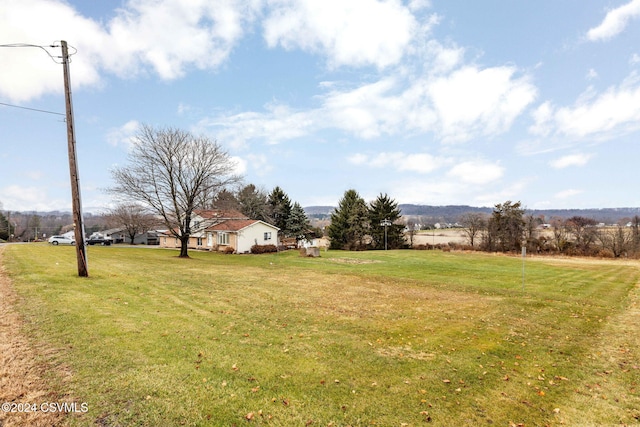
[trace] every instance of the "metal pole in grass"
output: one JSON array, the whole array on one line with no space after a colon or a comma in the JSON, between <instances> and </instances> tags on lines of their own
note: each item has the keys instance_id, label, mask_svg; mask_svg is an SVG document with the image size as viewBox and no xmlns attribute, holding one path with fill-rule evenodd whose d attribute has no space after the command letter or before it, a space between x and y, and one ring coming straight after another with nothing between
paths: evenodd
<instances>
[{"instance_id":1,"label":"metal pole in grass","mask_svg":"<svg viewBox=\"0 0 640 427\"><path fill-rule=\"evenodd\" d=\"M384 219L381 223L380 225L384 226L384 230L385 248L385 252L387 249L387 227L392 225L391 221L388 219Z\"/></svg>"},{"instance_id":2,"label":"metal pole in grass","mask_svg":"<svg viewBox=\"0 0 640 427\"><path fill-rule=\"evenodd\" d=\"M526 249L526 245L527 244L523 243L522 248L522 291L524 291L525 287L525 269Z\"/></svg>"}]
</instances>

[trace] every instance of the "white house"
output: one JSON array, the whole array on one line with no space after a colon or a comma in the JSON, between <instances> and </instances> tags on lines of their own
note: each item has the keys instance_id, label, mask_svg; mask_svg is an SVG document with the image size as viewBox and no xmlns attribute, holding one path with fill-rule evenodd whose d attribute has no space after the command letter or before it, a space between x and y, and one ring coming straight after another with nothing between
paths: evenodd
<instances>
[{"instance_id":1,"label":"white house","mask_svg":"<svg viewBox=\"0 0 640 427\"><path fill-rule=\"evenodd\" d=\"M237 220L228 220L221 222L209 227L205 230L206 240L206 246L211 250L223 251L232 249L237 253L250 253L252 245L278 245L277 235L279 228L260 220L242 219Z\"/></svg>"},{"instance_id":2,"label":"white house","mask_svg":"<svg viewBox=\"0 0 640 427\"><path fill-rule=\"evenodd\" d=\"M237 253L250 253L252 245L279 245L277 236L278 228L263 221L250 219L238 211L232 210L215 210L200 210L193 213L191 224L192 233L190 237L188 247L194 249L220 251L233 251ZM168 231L160 235L159 243L161 247L172 248L180 248L180 241Z\"/></svg>"}]
</instances>

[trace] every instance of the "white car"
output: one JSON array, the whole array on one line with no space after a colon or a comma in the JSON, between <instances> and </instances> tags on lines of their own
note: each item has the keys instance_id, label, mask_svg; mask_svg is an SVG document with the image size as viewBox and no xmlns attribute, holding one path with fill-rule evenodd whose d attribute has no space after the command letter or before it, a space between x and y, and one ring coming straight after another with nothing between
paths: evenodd
<instances>
[{"instance_id":1,"label":"white car","mask_svg":"<svg viewBox=\"0 0 640 427\"><path fill-rule=\"evenodd\" d=\"M48 242L54 245L64 244L75 245L75 239L70 238L65 236L53 236L48 239Z\"/></svg>"}]
</instances>

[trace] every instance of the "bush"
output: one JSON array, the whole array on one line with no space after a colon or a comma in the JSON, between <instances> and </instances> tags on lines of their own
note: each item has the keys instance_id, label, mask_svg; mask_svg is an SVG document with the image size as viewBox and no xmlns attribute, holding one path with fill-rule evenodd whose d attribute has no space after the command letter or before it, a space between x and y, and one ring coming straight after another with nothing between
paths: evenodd
<instances>
[{"instance_id":1,"label":"bush","mask_svg":"<svg viewBox=\"0 0 640 427\"><path fill-rule=\"evenodd\" d=\"M235 252L234 248L227 246L222 252L225 254L234 254Z\"/></svg>"},{"instance_id":2,"label":"bush","mask_svg":"<svg viewBox=\"0 0 640 427\"><path fill-rule=\"evenodd\" d=\"M278 251L278 248L274 245L253 245L251 248L251 252L252 254L256 254L273 253Z\"/></svg>"}]
</instances>

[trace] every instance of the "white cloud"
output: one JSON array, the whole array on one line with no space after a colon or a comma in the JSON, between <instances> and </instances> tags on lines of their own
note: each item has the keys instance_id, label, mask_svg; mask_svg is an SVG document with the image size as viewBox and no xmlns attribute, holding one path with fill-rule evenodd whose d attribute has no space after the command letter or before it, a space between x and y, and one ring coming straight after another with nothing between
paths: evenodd
<instances>
[{"instance_id":1,"label":"white cloud","mask_svg":"<svg viewBox=\"0 0 640 427\"><path fill-rule=\"evenodd\" d=\"M502 203L507 200L513 200L511 201L521 200L522 195L530 181L529 179L525 179L511 183L506 187L505 187L497 191L478 194L470 199L475 201L475 205L482 206L494 206L499 203Z\"/></svg>"},{"instance_id":2,"label":"white cloud","mask_svg":"<svg viewBox=\"0 0 640 427\"><path fill-rule=\"evenodd\" d=\"M249 154L247 157L247 167L251 169L256 175L260 176L264 176L268 174L273 170L272 161L267 155L263 154Z\"/></svg>"},{"instance_id":3,"label":"white cloud","mask_svg":"<svg viewBox=\"0 0 640 427\"><path fill-rule=\"evenodd\" d=\"M550 166L556 169L563 169L572 166L585 166L592 157L592 154L574 154L561 157L550 162Z\"/></svg>"},{"instance_id":4,"label":"white cloud","mask_svg":"<svg viewBox=\"0 0 640 427\"><path fill-rule=\"evenodd\" d=\"M184 75L186 66L194 66L201 69L217 67L226 60L233 46L243 36L243 26L247 20L252 20L255 16L257 6L249 2L244 6L243 2L231 0L185 2L180 0L137 0L128 2L126 8L120 9L118 15L107 24L109 36L110 54L104 56L105 66L111 71L126 77L139 72L144 66L149 65L164 79L174 79Z\"/></svg>"},{"instance_id":5,"label":"white cloud","mask_svg":"<svg viewBox=\"0 0 640 427\"><path fill-rule=\"evenodd\" d=\"M491 163L481 160L475 161L465 161L456 165L449 171L447 175L468 184L483 185L500 179L504 173L504 168L496 163Z\"/></svg>"},{"instance_id":6,"label":"white cloud","mask_svg":"<svg viewBox=\"0 0 640 427\"><path fill-rule=\"evenodd\" d=\"M110 130L106 137L108 143L113 146L123 146L129 149L133 143L136 134L139 130L141 126L139 122L135 120L131 120L126 123L121 127Z\"/></svg>"},{"instance_id":7,"label":"white cloud","mask_svg":"<svg viewBox=\"0 0 640 427\"><path fill-rule=\"evenodd\" d=\"M570 136L583 137L603 133L621 131L626 132L625 128L634 130L640 128L640 80L637 75L633 74L618 87L611 87L602 94L594 96L588 95L578 100L573 107L567 107L558 109L555 115L556 124L560 132Z\"/></svg>"},{"instance_id":8,"label":"white cloud","mask_svg":"<svg viewBox=\"0 0 640 427\"><path fill-rule=\"evenodd\" d=\"M391 168L401 172L415 172L421 174L426 174L430 173L449 162L449 160L435 157L427 153L418 153L408 154L401 152L383 152L372 156L359 153L350 156L346 159L351 163L359 166L364 165L375 168Z\"/></svg>"},{"instance_id":9,"label":"white cloud","mask_svg":"<svg viewBox=\"0 0 640 427\"><path fill-rule=\"evenodd\" d=\"M4 0L0 17L0 38L3 44L22 43L46 46L46 50L56 57L61 56L61 49L55 40L66 40L69 45L78 49L78 53L72 56L72 82L75 87L98 84L99 80L98 72L92 63L99 48L95 43L105 35L97 23L80 15L66 3L56 1L38 0ZM63 87L61 66L56 64L39 48L0 48L0 57L0 94L16 102L25 101L52 92L62 93ZM48 47L53 44L59 47Z\"/></svg>"},{"instance_id":10,"label":"white cloud","mask_svg":"<svg viewBox=\"0 0 640 427\"><path fill-rule=\"evenodd\" d=\"M398 129L403 119L403 110L408 107L407 102L400 96L395 95L398 85L396 79L389 77L370 84L366 84L351 90L334 90L325 96L322 108L318 113L328 119L328 124L353 133L362 138L373 138L385 133L391 133L394 129Z\"/></svg>"},{"instance_id":11,"label":"white cloud","mask_svg":"<svg viewBox=\"0 0 640 427\"><path fill-rule=\"evenodd\" d=\"M426 49L429 57L432 58L431 63L429 68L432 73L439 74L449 72L462 63L463 57L466 49L456 46L446 47L436 40L430 40L427 44Z\"/></svg>"},{"instance_id":12,"label":"white cloud","mask_svg":"<svg viewBox=\"0 0 640 427\"><path fill-rule=\"evenodd\" d=\"M234 173L238 175L243 175L246 173L247 169L247 161L240 157L236 156L231 156L230 158L232 163L234 164Z\"/></svg>"},{"instance_id":13,"label":"white cloud","mask_svg":"<svg viewBox=\"0 0 640 427\"><path fill-rule=\"evenodd\" d=\"M640 75L634 72L618 86L612 86L602 93L598 93L591 87L577 99L573 106L567 107L555 107L549 102L545 102L533 113L534 123L528 130L533 134L547 136L551 134L555 134L578 139L593 137L608 139L621 134L626 134L640 129Z\"/></svg>"},{"instance_id":14,"label":"white cloud","mask_svg":"<svg viewBox=\"0 0 640 427\"><path fill-rule=\"evenodd\" d=\"M384 76L371 83L366 83L353 88L345 88L335 83L323 82L322 87L330 90L318 99L322 101L319 107L301 111L295 111L286 105L272 104L265 106L266 112L246 112L203 120L200 126L220 129L218 135L226 141L240 147L250 139L262 139L272 144L304 136L314 131L326 129L339 129L363 139L371 139L386 135L400 135L405 136L418 133L431 132L444 141L465 141L478 136L493 136L507 131L513 122L536 97L537 89L529 81L528 76L516 78L516 69L512 67L479 68L467 66L445 76L435 77L431 75Z\"/></svg>"},{"instance_id":15,"label":"white cloud","mask_svg":"<svg viewBox=\"0 0 640 427\"><path fill-rule=\"evenodd\" d=\"M553 129L552 121L553 119L554 108L551 103L547 101L542 104L536 109L532 112L532 116L534 120L534 125L530 126L529 130L532 134L536 135L547 136Z\"/></svg>"},{"instance_id":16,"label":"white cloud","mask_svg":"<svg viewBox=\"0 0 640 427\"><path fill-rule=\"evenodd\" d=\"M29 210L46 211L62 209L66 206L71 207L70 197L68 200L53 199L49 199L48 188L41 186L35 187L31 186L13 185L0 188L0 193L3 197L2 202L5 209L15 211L24 211Z\"/></svg>"},{"instance_id":17,"label":"white cloud","mask_svg":"<svg viewBox=\"0 0 640 427\"><path fill-rule=\"evenodd\" d=\"M627 26L630 20L639 16L640 16L640 0L633 0L628 3L615 9L609 11L602 22L596 27L590 29L587 33L587 38L591 41L607 40L612 38L622 32Z\"/></svg>"},{"instance_id":18,"label":"white cloud","mask_svg":"<svg viewBox=\"0 0 640 427\"><path fill-rule=\"evenodd\" d=\"M261 6L260 0L248 2L238 0L196 1L184 2L180 0L128 0L109 22L98 22L81 15L65 2L57 0L3 0L0 16L0 39L5 43L52 44L52 37L65 40L78 51L72 58L72 84L76 87L100 84L100 74L105 71L127 78L153 71L163 79L174 79L184 75L188 67L204 68L216 68L227 59L233 47L243 35L248 22L252 22ZM0 50L0 94L14 101L24 101L52 92L62 92L60 67L51 62L42 51L35 49L4 49ZM60 56L60 48L48 49L56 56Z\"/></svg>"},{"instance_id":19,"label":"white cloud","mask_svg":"<svg viewBox=\"0 0 640 427\"><path fill-rule=\"evenodd\" d=\"M432 205L435 204L443 205L459 203L459 200L468 200L468 192L465 185L447 180L441 179L420 180L413 179L409 180L397 181L392 183L393 193L394 198L401 203L428 204Z\"/></svg>"},{"instance_id":20,"label":"white cloud","mask_svg":"<svg viewBox=\"0 0 640 427\"><path fill-rule=\"evenodd\" d=\"M587 73L586 78L588 80L593 80L597 78L598 77L598 73L594 70L596 69L591 68Z\"/></svg>"},{"instance_id":21,"label":"white cloud","mask_svg":"<svg viewBox=\"0 0 640 427\"><path fill-rule=\"evenodd\" d=\"M555 199L566 199L580 194L584 192L581 190L572 189L568 189L556 193L554 196Z\"/></svg>"},{"instance_id":22,"label":"white cloud","mask_svg":"<svg viewBox=\"0 0 640 427\"><path fill-rule=\"evenodd\" d=\"M409 45L418 25L412 13L398 1L390 0L352 0L348 1L336 0L275 0L270 3L273 7L264 22L264 37L270 47L281 46L287 49L301 49L305 51L321 53L327 57L330 66L354 66L373 65L381 68L398 63Z\"/></svg>"},{"instance_id":23,"label":"white cloud","mask_svg":"<svg viewBox=\"0 0 640 427\"><path fill-rule=\"evenodd\" d=\"M439 119L441 137L446 140L463 141L468 139L473 135L490 135L504 132L510 127L514 120L537 97L537 89L530 82L528 77L515 78L516 68L506 66L481 69L473 66L466 66L447 76L439 78L428 84L428 91Z\"/></svg>"},{"instance_id":24,"label":"white cloud","mask_svg":"<svg viewBox=\"0 0 640 427\"><path fill-rule=\"evenodd\" d=\"M259 139L264 140L269 144L276 144L303 136L319 127L317 122L320 117L315 112L298 112L285 105L279 104L269 104L265 106L266 113L248 111L229 115L221 115L216 117L203 119L195 127L201 131L213 128L217 139L235 148L241 148L250 140Z\"/></svg>"}]
</instances>

